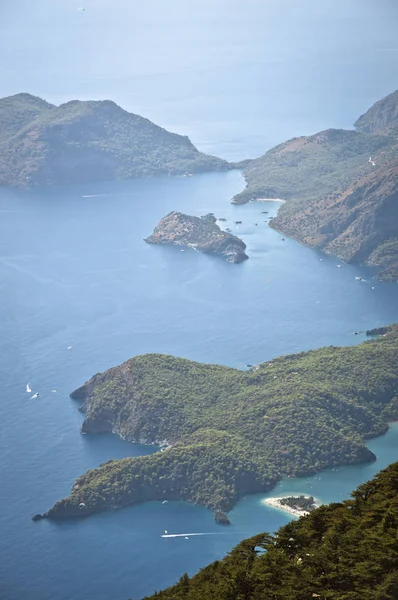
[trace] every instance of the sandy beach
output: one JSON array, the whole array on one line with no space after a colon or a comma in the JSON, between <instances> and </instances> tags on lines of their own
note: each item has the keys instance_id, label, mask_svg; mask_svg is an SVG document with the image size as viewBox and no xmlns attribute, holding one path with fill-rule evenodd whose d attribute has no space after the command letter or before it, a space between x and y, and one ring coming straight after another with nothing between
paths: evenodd
<instances>
[{"instance_id":1,"label":"sandy beach","mask_svg":"<svg viewBox=\"0 0 398 600\"><path fill-rule=\"evenodd\" d=\"M304 510L295 509L287 505L283 505L279 502L284 498L282 497L275 497L271 498L262 499L262 503L284 511L298 517L303 516L309 514L309 512ZM315 505L318 506L318 503Z\"/></svg>"}]
</instances>

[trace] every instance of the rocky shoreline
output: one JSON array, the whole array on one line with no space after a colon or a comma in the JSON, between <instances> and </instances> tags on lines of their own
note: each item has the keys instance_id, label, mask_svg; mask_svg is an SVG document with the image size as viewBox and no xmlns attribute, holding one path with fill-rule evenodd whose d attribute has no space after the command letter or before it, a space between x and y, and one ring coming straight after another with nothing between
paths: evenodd
<instances>
[{"instance_id":1,"label":"rocky shoreline","mask_svg":"<svg viewBox=\"0 0 398 600\"><path fill-rule=\"evenodd\" d=\"M240 263L249 258L245 253L246 245L240 238L226 231L220 229L213 214L209 214L199 217L187 215L176 211L172 211L167 216L163 217L150 236L143 241L153 244L179 246L183 249L190 248L203 253L217 255L221 256L231 263Z\"/></svg>"}]
</instances>

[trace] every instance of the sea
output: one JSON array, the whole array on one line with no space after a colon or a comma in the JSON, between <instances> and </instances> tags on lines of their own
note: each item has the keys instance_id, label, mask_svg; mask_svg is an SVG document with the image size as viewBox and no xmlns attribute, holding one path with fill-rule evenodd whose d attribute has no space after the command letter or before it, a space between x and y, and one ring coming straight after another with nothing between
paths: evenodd
<instances>
[{"instance_id":1,"label":"sea","mask_svg":"<svg viewBox=\"0 0 398 600\"><path fill-rule=\"evenodd\" d=\"M243 497L231 511L231 527L216 526L211 511L182 502L149 503L66 523L31 522L31 515L44 511L68 494L77 476L109 459L155 452L157 448L130 444L114 436L82 436L79 432L83 417L69 393L93 375L140 353L158 352L241 369L279 355L327 345L349 345L364 341L366 329L398 321L398 285L375 281L372 269L343 263L282 236L267 225L280 206L274 201L233 207L229 199L245 186L239 171L174 178L161 178L31 190L0 188L0 600L137 600L176 581L185 572L192 574L211 561L223 557L238 541L261 531L275 531L292 517L263 503L266 494ZM232 160L257 156L284 139L330 127L348 127L371 103L395 89L398 73L396 33L398 6L395 0L324 0L246 0L185 1L61 0L3 2L0 11L0 96L26 91L58 104L73 98L109 98L171 130L189 135L199 149ZM212 212L246 242L249 260L237 265L189 250L148 245L144 241L162 216L173 209L196 215ZM310 493L326 503L347 498L353 489L398 458L398 424L392 424L387 434L366 442L378 458L375 463L328 470L308 478L283 480L271 494Z\"/></svg>"}]
</instances>

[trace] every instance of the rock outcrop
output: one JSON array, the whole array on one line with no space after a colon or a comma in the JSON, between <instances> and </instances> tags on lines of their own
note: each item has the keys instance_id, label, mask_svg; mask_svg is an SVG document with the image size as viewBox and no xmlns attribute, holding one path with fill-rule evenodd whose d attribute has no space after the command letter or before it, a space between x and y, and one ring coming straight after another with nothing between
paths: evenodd
<instances>
[{"instance_id":1,"label":"rock outcrop","mask_svg":"<svg viewBox=\"0 0 398 600\"><path fill-rule=\"evenodd\" d=\"M225 525L229 525L231 523L227 515L224 511L219 510L215 512L214 517L217 524Z\"/></svg>"},{"instance_id":2,"label":"rock outcrop","mask_svg":"<svg viewBox=\"0 0 398 600\"><path fill-rule=\"evenodd\" d=\"M228 261L234 263L239 263L249 258L245 253L246 245L242 240L228 232L221 230L216 223L216 218L211 214L200 217L187 215L179 212L173 211L164 217L155 228L153 234L144 240L148 243L170 245L192 248L198 251L209 254L219 255L223 257Z\"/></svg>"}]
</instances>

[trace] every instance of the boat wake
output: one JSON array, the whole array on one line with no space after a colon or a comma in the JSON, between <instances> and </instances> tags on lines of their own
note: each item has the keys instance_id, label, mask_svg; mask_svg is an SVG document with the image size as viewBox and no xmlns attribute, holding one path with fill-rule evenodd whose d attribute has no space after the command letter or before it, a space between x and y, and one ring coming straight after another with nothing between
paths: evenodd
<instances>
[{"instance_id":1,"label":"boat wake","mask_svg":"<svg viewBox=\"0 0 398 600\"><path fill-rule=\"evenodd\" d=\"M189 533L169 534L164 534L159 537L165 538L169 538L186 537L198 536L213 535L217 535L217 533L215 532L210 532L206 533Z\"/></svg>"}]
</instances>

